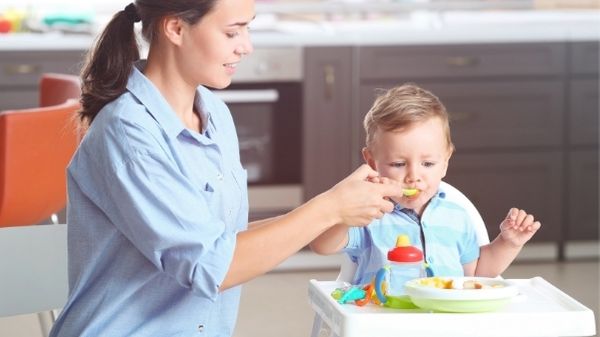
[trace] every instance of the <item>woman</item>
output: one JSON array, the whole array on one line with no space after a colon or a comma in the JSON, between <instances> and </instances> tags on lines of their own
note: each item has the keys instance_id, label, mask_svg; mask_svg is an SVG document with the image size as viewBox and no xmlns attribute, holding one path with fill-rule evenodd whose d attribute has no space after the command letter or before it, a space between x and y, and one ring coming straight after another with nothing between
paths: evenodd
<instances>
[{"instance_id":1,"label":"woman","mask_svg":"<svg viewBox=\"0 0 600 337\"><path fill-rule=\"evenodd\" d=\"M205 87L223 88L229 85L238 63L252 49L247 26L255 15L253 0L209 0L183 1L140 0L128 6L113 17L99 38L82 73L83 87L81 119L88 131L68 168L69 277L70 296L50 336L232 336L237 313L241 284L268 271L309 243L313 238L336 224L363 226L394 208L387 198L402 194L393 184L376 184L368 181L379 181L376 173L365 165L332 188L287 214L247 225L248 215L246 173L240 163L237 137L229 109ZM147 61L140 61L133 26L142 20L142 34L150 45Z\"/></svg>"}]
</instances>

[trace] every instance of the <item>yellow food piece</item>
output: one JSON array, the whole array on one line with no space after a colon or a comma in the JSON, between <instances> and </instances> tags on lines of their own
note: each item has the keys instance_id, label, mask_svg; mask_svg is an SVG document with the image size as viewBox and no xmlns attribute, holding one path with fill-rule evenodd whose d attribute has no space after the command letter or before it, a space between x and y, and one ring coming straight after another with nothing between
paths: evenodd
<instances>
[{"instance_id":1,"label":"yellow food piece","mask_svg":"<svg viewBox=\"0 0 600 337\"><path fill-rule=\"evenodd\" d=\"M439 277L431 277L429 278L425 278L420 280L420 285L425 286L438 288L443 289L452 289L453 287L453 280Z\"/></svg>"},{"instance_id":2,"label":"yellow food piece","mask_svg":"<svg viewBox=\"0 0 600 337\"><path fill-rule=\"evenodd\" d=\"M403 189L403 192L404 196L413 196L417 194L418 194L419 190L417 189Z\"/></svg>"}]
</instances>

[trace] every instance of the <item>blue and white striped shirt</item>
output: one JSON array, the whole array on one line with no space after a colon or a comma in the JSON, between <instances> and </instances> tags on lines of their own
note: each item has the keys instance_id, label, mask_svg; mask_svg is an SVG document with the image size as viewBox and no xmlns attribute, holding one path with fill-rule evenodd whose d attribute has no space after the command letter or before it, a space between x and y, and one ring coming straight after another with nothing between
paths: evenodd
<instances>
[{"instance_id":1,"label":"blue and white striped shirt","mask_svg":"<svg viewBox=\"0 0 600 337\"><path fill-rule=\"evenodd\" d=\"M444 191L440 190L437 195L433 197L427 206L420 220L414 215L397 205L394 211L374 221L366 227L352 227L349 231L349 241L344 250L358 266L353 280L353 284L365 284L370 282L380 268L387 264L387 252L395 246L398 234L405 234L409 236L411 244L423 250L419 226L421 225L424 232L427 262L435 276L464 276L462 265L476 260L479 256L480 250L476 231L472 217L459 203L446 199Z\"/></svg>"}]
</instances>

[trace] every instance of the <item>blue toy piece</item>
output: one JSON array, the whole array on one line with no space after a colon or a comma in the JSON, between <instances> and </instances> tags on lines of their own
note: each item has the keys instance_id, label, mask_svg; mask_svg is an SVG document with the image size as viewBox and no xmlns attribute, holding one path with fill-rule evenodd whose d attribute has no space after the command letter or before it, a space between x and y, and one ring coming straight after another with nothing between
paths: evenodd
<instances>
[{"instance_id":1,"label":"blue toy piece","mask_svg":"<svg viewBox=\"0 0 600 337\"><path fill-rule=\"evenodd\" d=\"M343 304L366 298L366 291L358 286L350 286L348 287L335 289L332 293L332 297L338 301L338 303Z\"/></svg>"}]
</instances>

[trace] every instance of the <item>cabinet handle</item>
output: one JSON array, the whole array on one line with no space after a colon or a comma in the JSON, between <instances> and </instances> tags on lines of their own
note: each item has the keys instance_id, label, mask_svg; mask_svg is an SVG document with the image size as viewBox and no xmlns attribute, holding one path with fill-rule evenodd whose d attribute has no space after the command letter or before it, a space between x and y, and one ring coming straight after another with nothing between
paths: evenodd
<instances>
[{"instance_id":1,"label":"cabinet handle","mask_svg":"<svg viewBox=\"0 0 600 337\"><path fill-rule=\"evenodd\" d=\"M40 65L28 64L9 64L4 67L4 70L5 74L10 75L26 75L38 73L40 72Z\"/></svg>"},{"instance_id":2,"label":"cabinet handle","mask_svg":"<svg viewBox=\"0 0 600 337\"><path fill-rule=\"evenodd\" d=\"M329 100L333 98L334 89L335 87L335 70L333 66L331 65L328 65L324 66L324 71L325 93L325 98Z\"/></svg>"},{"instance_id":3,"label":"cabinet handle","mask_svg":"<svg viewBox=\"0 0 600 337\"><path fill-rule=\"evenodd\" d=\"M479 59L475 57L461 56L458 56L454 57L450 57L446 59L446 61L447 65L455 67L470 67L475 66L479 63Z\"/></svg>"}]
</instances>

